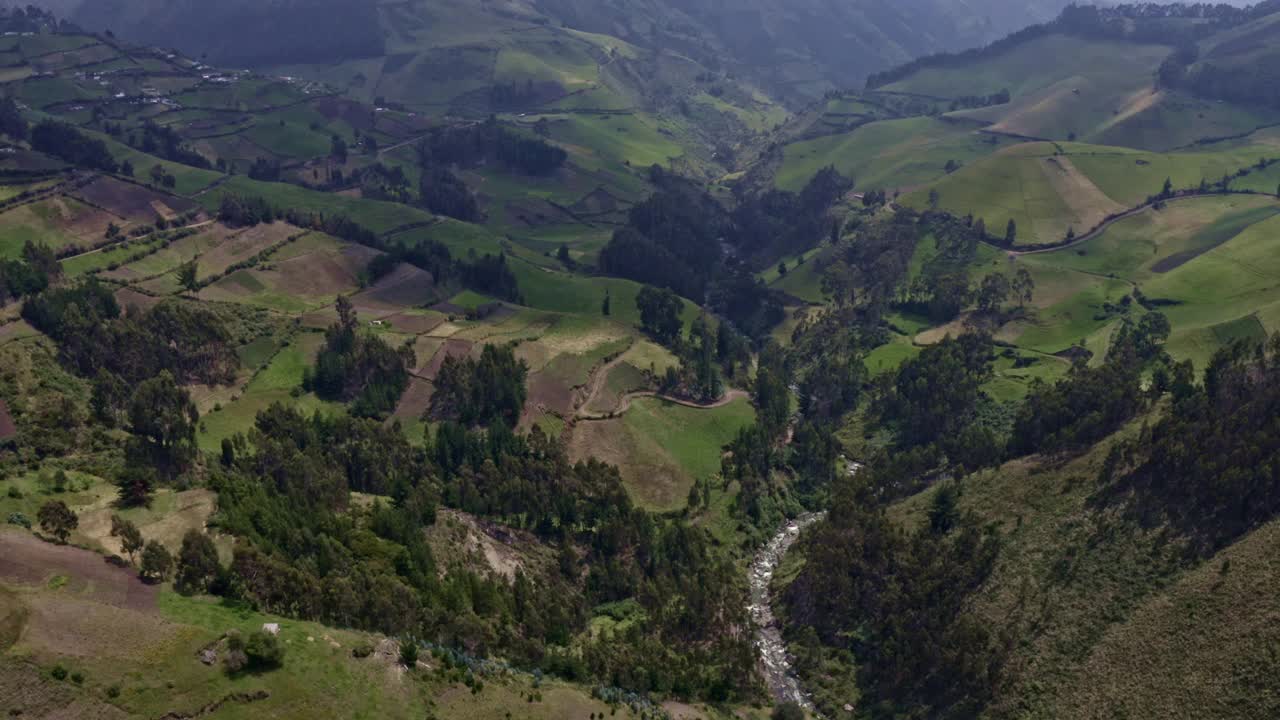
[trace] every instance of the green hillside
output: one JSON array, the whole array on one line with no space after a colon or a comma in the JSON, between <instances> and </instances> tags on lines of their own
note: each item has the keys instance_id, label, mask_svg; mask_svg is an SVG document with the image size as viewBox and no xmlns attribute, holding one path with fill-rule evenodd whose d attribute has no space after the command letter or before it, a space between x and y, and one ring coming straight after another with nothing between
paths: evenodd
<instances>
[{"instance_id":1,"label":"green hillside","mask_svg":"<svg viewBox=\"0 0 1280 720\"><path fill-rule=\"evenodd\" d=\"M796 192L822 167L833 165L845 175L856 178L859 188L910 188L945 177L947 163L968 164L1011 143L996 137L979 134L971 124L940 118L919 117L873 122L852 131L789 144L784 148L784 160L776 176L778 187Z\"/></svg>"},{"instance_id":2,"label":"green hillside","mask_svg":"<svg viewBox=\"0 0 1280 720\"><path fill-rule=\"evenodd\" d=\"M1280 117L1273 87L1278 5L1089 6L1003 0L830 3L819 0L491 0L45 1L68 20L33 7L0 10L0 515L0 709L15 717L124 719L336 717L626 720L1035 720L1169 717L1261 720L1278 716L1273 562L1280 515Z\"/></svg>"}]
</instances>

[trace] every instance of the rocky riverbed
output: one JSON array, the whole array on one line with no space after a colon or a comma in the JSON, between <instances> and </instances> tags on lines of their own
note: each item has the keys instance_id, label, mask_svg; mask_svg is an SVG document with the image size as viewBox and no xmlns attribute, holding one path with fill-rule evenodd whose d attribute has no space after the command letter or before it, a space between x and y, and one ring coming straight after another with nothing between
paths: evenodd
<instances>
[{"instance_id":1,"label":"rocky riverbed","mask_svg":"<svg viewBox=\"0 0 1280 720\"><path fill-rule=\"evenodd\" d=\"M793 660L789 654L771 605L770 588L775 571L789 549L799 537L802 530L822 518L825 513L803 515L787 523L755 556L749 570L750 603L748 609L756 627L756 645L768 690L776 702L794 702L811 712L816 712L812 701L803 691L793 668Z\"/></svg>"}]
</instances>

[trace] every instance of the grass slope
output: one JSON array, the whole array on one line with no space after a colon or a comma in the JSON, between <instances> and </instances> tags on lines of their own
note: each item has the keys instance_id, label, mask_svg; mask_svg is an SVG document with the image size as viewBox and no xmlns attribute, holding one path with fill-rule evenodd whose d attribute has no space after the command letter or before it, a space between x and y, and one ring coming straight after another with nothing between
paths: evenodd
<instances>
[{"instance_id":1,"label":"grass slope","mask_svg":"<svg viewBox=\"0 0 1280 720\"><path fill-rule=\"evenodd\" d=\"M944 118L919 117L870 123L849 132L788 144L784 150L784 161L775 178L776 185L781 189L798 191L822 168L832 164L843 174L854 179L859 189L888 188L909 188L944 177L948 161L967 164L992 152L1000 146L1001 140L976 134L973 123L949 121Z\"/></svg>"}]
</instances>

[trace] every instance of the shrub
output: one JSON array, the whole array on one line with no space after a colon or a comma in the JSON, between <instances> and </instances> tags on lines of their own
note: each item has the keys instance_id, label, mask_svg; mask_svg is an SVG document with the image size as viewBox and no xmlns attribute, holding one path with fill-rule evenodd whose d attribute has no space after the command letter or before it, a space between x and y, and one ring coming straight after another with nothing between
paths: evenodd
<instances>
[{"instance_id":1,"label":"shrub","mask_svg":"<svg viewBox=\"0 0 1280 720\"><path fill-rule=\"evenodd\" d=\"M805 714L802 708L794 702L785 702L775 706L771 716L771 720L804 720Z\"/></svg>"},{"instance_id":2,"label":"shrub","mask_svg":"<svg viewBox=\"0 0 1280 720\"><path fill-rule=\"evenodd\" d=\"M419 648L416 642L411 639L400 642L400 663L407 668L412 670L416 667L419 656Z\"/></svg>"},{"instance_id":3,"label":"shrub","mask_svg":"<svg viewBox=\"0 0 1280 720\"><path fill-rule=\"evenodd\" d=\"M237 630L231 630L226 635L228 650L224 658L224 664L228 672L233 674L244 670L248 665L248 658L245 651L245 642L242 634Z\"/></svg>"},{"instance_id":4,"label":"shrub","mask_svg":"<svg viewBox=\"0 0 1280 720\"><path fill-rule=\"evenodd\" d=\"M352 649L352 653L353 657L361 659L369 657L374 652L374 646L370 643L365 642L357 645Z\"/></svg>"},{"instance_id":5,"label":"shrub","mask_svg":"<svg viewBox=\"0 0 1280 720\"><path fill-rule=\"evenodd\" d=\"M68 671L62 664L56 664L50 672L51 676L55 679L61 681L66 679L68 675Z\"/></svg>"},{"instance_id":6,"label":"shrub","mask_svg":"<svg viewBox=\"0 0 1280 720\"><path fill-rule=\"evenodd\" d=\"M12 525L17 525L31 530L32 524L30 519L20 512L14 512L9 515L8 519L8 523Z\"/></svg>"},{"instance_id":7,"label":"shrub","mask_svg":"<svg viewBox=\"0 0 1280 720\"><path fill-rule=\"evenodd\" d=\"M257 670L265 670L279 667L283 665L285 650L278 637L263 630L259 630L251 634L245 646L244 651L248 659L250 669Z\"/></svg>"}]
</instances>

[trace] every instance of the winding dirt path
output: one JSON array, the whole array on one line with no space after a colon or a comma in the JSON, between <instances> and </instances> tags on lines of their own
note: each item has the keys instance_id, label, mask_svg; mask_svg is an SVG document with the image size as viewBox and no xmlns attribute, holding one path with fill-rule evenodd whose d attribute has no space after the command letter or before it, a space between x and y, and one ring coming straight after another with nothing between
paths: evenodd
<instances>
[{"instance_id":1,"label":"winding dirt path","mask_svg":"<svg viewBox=\"0 0 1280 720\"><path fill-rule=\"evenodd\" d=\"M613 359L597 368L589 378L583 398L578 405L573 417L574 421L596 421L613 419L625 414L630 408L633 401L638 398L651 397L692 409L707 410L721 408L741 399L749 397L749 393L739 389L730 389L720 398L710 403L703 403L661 394L656 391L644 390L627 393L621 397L617 406L611 411L594 413L587 411L605 387L609 373L623 361L624 352Z\"/></svg>"},{"instance_id":2,"label":"winding dirt path","mask_svg":"<svg viewBox=\"0 0 1280 720\"><path fill-rule=\"evenodd\" d=\"M613 411L605 413L590 413L580 409L574 418L580 421L599 421L613 419L624 415L630 408L633 401L638 398L656 398L666 402L697 410L710 410L724 407L740 399L749 398L749 393L744 390L736 389L730 389L719 399L710 403L700 403L689 400L661 394L656 391L637 391L625 394L620 400L619 404Z\"/></svg>"},{"instance_id":3,"label":"winding dirt path","mask_svg":"<svg viewBox=\"0 0 1280 720\"><path fill-rule=\"evenodd\" d=\"M1196 198L1231 195L1270 195L1266 193L1239 192L1190 192L1173 197L1144 203L1129 209L1103 222L1087 232L1075 238L1070 242L1047 247L1034 248L1025 250L1018 250L998 245L984 240L983 242L1012 256L1018 256L1042 254L1060 251L1087 242L1096 238L1116 223L1133 217L1153 207L1158 203L1169 203Z\"/></svg>"}]
</instances>

